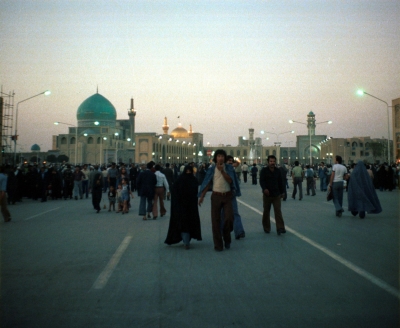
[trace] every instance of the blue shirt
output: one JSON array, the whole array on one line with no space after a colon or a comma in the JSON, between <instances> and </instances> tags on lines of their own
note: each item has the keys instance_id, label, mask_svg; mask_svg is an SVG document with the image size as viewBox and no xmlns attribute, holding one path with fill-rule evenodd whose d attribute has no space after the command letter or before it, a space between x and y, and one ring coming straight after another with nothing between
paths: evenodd
<instances>
[{"instance_id":1,"label":"blue shirt","mask_svg":"<svg viewBox=\"0 0 400 328\"><path fill-rule=\"evenodd\" d=\"M4 173L0 173L0 191L2 191L6 192L7 188L7 177Z\"/></svg>"}]
</instances>

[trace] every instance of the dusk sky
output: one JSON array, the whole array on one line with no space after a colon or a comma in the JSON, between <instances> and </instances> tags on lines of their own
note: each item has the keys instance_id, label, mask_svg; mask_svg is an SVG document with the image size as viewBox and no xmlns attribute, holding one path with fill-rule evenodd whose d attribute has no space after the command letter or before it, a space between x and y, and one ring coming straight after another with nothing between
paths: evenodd
<instances>
[{"instance_id":1,"label":"dusk sky","mask_svg":"<svg viewBox=\"0 0 400 328\"><path fill-rule=\"evenodd\" d=\"M282 134L279 139L285 145L295 146L295 135L307 135L306 125L288 123L289 119L304 122L309 111L315 112L317 122L332 120L333 124L317 125L316 133L336 137L368 136L387 138L387 112L385 104L368 96L358 97L355 92L360 88L389 103L400 95L400 1L328 0L290 1L113 1L1 0L0 20L1 32L0 61L0 84L4 93L15 92L15 103L49 89L53 94L31 99L19 105L18 125L19 143L25 152L36 142L45 151L51 148L52 136L67 132L67 126L54 126L55 120L77 125L76 112L81 102L98 91L116 107L118 119L126 119L131 97L135 98L136 132L162 132L163 118L167 117L171 132L180 122L187 130L192 123L194 132L204 133L204 143L237 145L239 135L248 136L249 127L255 128L255 137L261 137L260 130L280 133L295 129L295 134ZM277 138L271 134L270 139L262 144L271 145Z\"/></svg>"}]
</instances>

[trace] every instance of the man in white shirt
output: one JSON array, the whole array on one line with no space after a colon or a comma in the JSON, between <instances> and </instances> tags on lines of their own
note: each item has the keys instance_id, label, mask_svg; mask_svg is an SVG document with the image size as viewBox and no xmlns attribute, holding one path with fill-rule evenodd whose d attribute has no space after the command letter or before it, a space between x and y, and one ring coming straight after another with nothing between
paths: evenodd
<instances>
[{"instance_id":1,"label":"man in white shirt","mask_svg":"<svg viewBox=\"0 0 400 328\"><path fill-rule=\"evenodd\" d=\"M333 195L333 201L335 208L336 212L336 216L341 217L344 211L342 207L343 201L343 194L344 184L343 180L346 178L347 172L347 168L342 164L342 157L337 155L335 158L335 164L333 165L332 172L330 179L329 187L332 189Z\"/></svg>"},{"instance_id":2,"label":"man in white shirt","mask_svg":"<svg viewBox=\"0 0 400 328\"><path fill-rule=\"evenodd\" d=\"M226 165L227 153L222 149L215 150L213 161L215 165L208 168L207 172L199 191L199 207L203 203L204 197L208 190L212 185L211 206L211 216L214 247L215 251L222 251L225 244L225 249L229 249L231 242L231 232L233 228L234 215L232 202L233 194L236 190L234 183L236 176L234 169L231 165ZM224 221L222 233L221 232L221 210L224 209Z\"/></svg>"},{"instance_id":3,"label":"man in white shirt","mask_svg":"<svg viewBox=\"0 0 400 328\"><path fill-rule=\"evenodd\" d=\"M153 203L153 207L152 211L153 215L153 219L157 219L158 213L157 201L159 198L160 208L160 213L161 217L165 215L167 211L164 206L164 187L165 189L169 198L170 193L169 186L166 177L160 170L161 170L161 166L157 164L155 167L156 172L155 173L157 181L155 188L155 194Z\"/></svg>"}]
</instances>

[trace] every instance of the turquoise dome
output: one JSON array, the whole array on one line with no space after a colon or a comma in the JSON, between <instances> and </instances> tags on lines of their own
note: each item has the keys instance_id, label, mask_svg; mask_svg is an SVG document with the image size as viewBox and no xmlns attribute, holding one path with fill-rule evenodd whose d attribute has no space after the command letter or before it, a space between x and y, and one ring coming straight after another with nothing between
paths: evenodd
<instances>
[{"instance_id":1,"label":"turquoise dome","mask_svg":"<svg viewBox=\"0 0 400 328\"><path fill-rule=\"evenodd\" d=\"M94 127L94 122L98 121L100 126L115 126L116 119L117 115L115 108L110 101L100 94L96 93L85 100L79 107L77 111L77 119L79 127Z\"/></svg>"},{"instance_id":2,"label":"turquoise dome","mask_svg":"<svg viewBox=\"0 0 400 328\"><path fill-rule=\"evenodd\" d=\"M35 144L31 146L31 151L40 151L40 146L37 144Z\"/></svg>"}]
</instances>

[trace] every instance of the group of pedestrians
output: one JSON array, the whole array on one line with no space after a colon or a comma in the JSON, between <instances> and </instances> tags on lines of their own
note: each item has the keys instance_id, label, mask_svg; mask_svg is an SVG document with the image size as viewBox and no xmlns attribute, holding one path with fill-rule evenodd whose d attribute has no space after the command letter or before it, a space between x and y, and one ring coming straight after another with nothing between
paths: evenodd
<instances>
[{"instance_id":1,"label":"group of pedestrians","mask_svg":"<svg viewBox=\"0 0 400 328\"><path fill-rule=\"evenodd\" d=\"M221 148L214 152L213 163L209 165L202 164L198 167L193 163L172 166L168 163L164 166L150 162L145 165L118 166L114 163L107 167L91 166L86 165L73 167L67 164L59 168L55 167L28 168L24 174L18 170L5 172L5 166L0 169L0 197L1 211L6 222L12 220L6 204L18 201L25 195L44 201L49 197L53 199L81 199L91 193L93 207L98 214L101 209L101 201L105 192L109 203L108 211L125 214L129 212L134 191L137 191L139 200L138 213L143 220L156 220L159 216L164 217L170 209L170 221L165 243L169 245L183 242L185 249L190 249L191 239L202 240L199 210L207 193L211 192L211 223L214 248L218 252L231 247L231 232L237 240L245 237L242 219L239 213L237 198L241 196L241 174L246 184L249 171L252 177L252 184L257 184L258 175L263 204L262 226L265 233L271 233L270 213L273 206L278 236L286 232L280 201L287 199L288 177L292 179L293 187L292 198L296 199L298 191L299 201L303 199L302 183L306 178L307 184L306 194L312 196L316 195L316 179L320 179L320 191L332 190L336 216L341 218L343 211L343 196L345 189L345 180L347 183L349 211L363 219L366 213L380 213L382 209L375 190L384 186L391 190L387 182L376 185L376 175L383 177L392 174L386 166L380 166L375 176L372 168L360 161L350 169L343 165L341 157L337 155L333 167L326 166L323 162L316 168L308 165L304 169L297 160L293 168L277 165L275 155L268 156L267 165L259 169L255 163L250 168L245 161L242 165ZM32 181L32 175L35 183L22 186L22 193L17 181ZM168 211L165 202L171 201Z\"/></svg>"}]
</instances>

